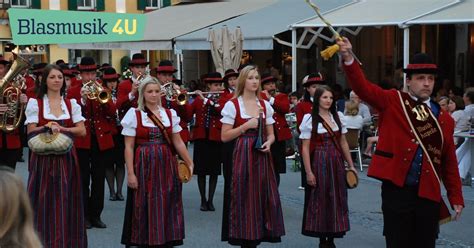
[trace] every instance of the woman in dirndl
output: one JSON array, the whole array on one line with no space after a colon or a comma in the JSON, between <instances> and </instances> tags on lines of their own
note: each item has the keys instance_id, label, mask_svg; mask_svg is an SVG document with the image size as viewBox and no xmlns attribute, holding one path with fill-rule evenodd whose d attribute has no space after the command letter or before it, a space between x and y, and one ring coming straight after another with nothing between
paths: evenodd
<instances>
[{"instance_id":1,"label":"woman in dirndl","mask_svg":"<svg viewBox=\"0 0 474 248\"><path fill-rule=\"evenodd\" d=\"M181 130L179 123L180 119L174 110L161 107L161 89L160 84L156 78L148 76L141 83L139 87L138 108L130 108L122 120L122 133L125 137L125 159L128 176L128 185L127 198L122 238L122 243L128 246L151 247L169 247L182 245L184 237L184 221L182 197L182 184L178 177L178 165L173 149L183 158L192 173L193 163L179 134Z\"/></svg>"},{"instance_id":2,"label":"woman in dirndl","mask_svg":"<svg viewBox=\"0 0 474 248\"><path fill-rule=\"evenodd\" d=\"M74 145L69 152L59 155L42 155L32 152L29 161L29 170L28 189L35 216L34 224L44 247L87 247L87 239L85 227L80 170ZM71 137L76 136L84 136L86 132L84 125L84 119L81 113L81 106L73 99L64 99L66 85L60 67L53 65L49 65L44 69L38 92L37 99L31 98L28 103L25 111L27 130L29 138L36 133L45 130L47 124L51 121L51 132L56 133L64 133Z\"/></svg>"},{"instance_id":3,"label":"woman in dirndl","mask_svg":"<svg viewBox=\"0 0 474 248\"><path fill-rule=\"evenodd\" d=\"M321 85L315 90L312 113L304 115L300 128L301 132L300 137L302 141L302 153L308 188L305 186L305 199L303 219L302 234L308 236L320 238L319 248L335 247L334 238L342 238L349 229L349 215L347 197L347 190L345 178L345 168L344 159L348 164L350 169L355 172L348 145L344 134L347 133L342 113L337 112L332 90L327 85Z\"/></svg>"},{"instance_id":4,"label":"woman in dirndl","mask_svg":"<svg viewBox=\"0 0 474 248\"><path fill-rule=\"evenodd\" d=\"M281 237L285 234L282 210L275 174L271 159L270 148L275 139L273 131L273 110L268 102L260 99L260 77L257 70L254 66L247 66L240 71L235 97L226 103L222 111L222 141L226 142L236 139L233 154L233 161L229 215L223 217L228 219L228 227L222 227L228 229L229 233L228 242L233 245L239 245L243 247L255 247L262 242L281 242ZM258 126L263 126L263 144L261 150L257 150L254 145L258 137ZM259 120L263 121L263 125L259 125Z\"/></svg>"}]
</instances>

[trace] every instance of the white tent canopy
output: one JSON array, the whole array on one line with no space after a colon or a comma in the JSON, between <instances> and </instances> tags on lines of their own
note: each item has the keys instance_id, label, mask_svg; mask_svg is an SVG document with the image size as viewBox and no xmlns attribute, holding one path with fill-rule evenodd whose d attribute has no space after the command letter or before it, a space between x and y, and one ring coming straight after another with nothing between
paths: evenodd
<instances>
[{"instance_id":1,"label":"white tent canopy","mask_svg":"<svg viewBox=\"0 0 474 248\"><path fill-rule=\"evenodd\" d=\"M324 14L324 18L328 20L334 27L338 27L338 30L344 29L350 31L347 27L356 27L360 28L366 26L382 26L395 25L404 29L404 66L408 65L409 55L409 26L415 24L435 24L458 23L470 23L474 22L474 0L419 0L415 1L409 0L355 0L351 3L341 8ZM292 48L293 54L296 54L297 43L296 40L296 28L305 28L305 31L315 32L311 30L315 27L323 28L327 25L316 16L296 23L292 25L293 31ZM292 67L293 72L292 89L296 90L296 63L293 62Z\"/></svg>"},{"instance_id":2,"label":"white tent canopy","mask_svg":"<svg viewBox=\"0 0 474 248\"><path fill-rule=\"evenodd\" d=\"M290 25L304 18L308 18L315 15L314 10L303 0L278 0L278 2L266 7L226 21L212 25L210 28L219 29L223 26L227 26L229 30L233 30L237 27L241 28L244 39L244 50L273 50L273 36L282 32L289 30ZM209 50L210 46L207 40L209 30L205 28L176 38L176 47L181 50ZM320 0L319 7L324 11L335 8L339 6L350 2L350 0L340 0L322 1ZM254 1L255 4L260 1Z\"/></svg>"},{"instance_id":3,"label":"white tent canopy","mask_svg":"<svg viewBox=\"0 0 474 248\"><path fill-rule=\"evenodd\" d=\"M118 49L135 50L139 49L146 50L172 50L172 40L176 37L195 31L240 15L260 9L276 2L278 0L232 0L230 1L223 1L180 5L163 8L146 14L147 18L147 23L145 29L144 39L142 41L124 42L111 42L107 44L102 43L74 44L65 44L59 46L72 49Z\"/></svg>"},{"instance_id":4,"label":"white tent canopy","mask_svg":"<svg viewBox=\"0 0 474 248\"><path fill-rule=\"evenodd\" d=\"M411 0L357 0L352 3L340 9L324 14L324 18L326 19L335 27L373 26L402 25L407 22L421 17L438 10L444 9L460 2L459 0L419 0L415 1ZM293 27L324 27L325 23L316 16L314 17L294 24Z\"/></svg>"},{"instance_id":5,"label":"white tent canopy","mask_svg":"<svg viewBox=\"0 0 474 248\"><path fill-rule=\"evenodd\" d=\"M474 23L474 0L464 0L459 3L448 8L438 11L429 14L414 20L405 23L409 25L418 24L442 24L465 23Z\"/></svg>"}]
</instances>

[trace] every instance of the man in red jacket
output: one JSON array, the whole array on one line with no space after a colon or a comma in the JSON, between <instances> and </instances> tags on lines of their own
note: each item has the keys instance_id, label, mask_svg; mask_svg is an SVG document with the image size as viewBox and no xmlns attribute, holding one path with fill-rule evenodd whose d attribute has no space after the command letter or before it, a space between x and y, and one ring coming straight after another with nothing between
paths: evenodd
<instances>
[{"instance_id":1,"label":"man in red jacket","mask_svg":"<svg viewBox=\"0 0 474 248\"><path fill-rule=\"evenodd\" d=\"M6 132L0 129L0 165L4 165L9 167L15 170L17 161L21 156L21 152L22 148L20 134L20 129L22 128L21 126L10 132ZM6 73L8 72L10 63L7 61L0 54L0 79L3 79ZM0 120L2 120L8 109L6 102L0 102ZM27 96L25 94L21 94L20 98L20 102L26 105L27 100ZM9 87L7 85L3 87ZM10 124L13 122L9 122Z\"/></svg>"},{"instance_id":2,"label":"man in red jacket","mask_svg":"<svg viewBox=\"0 0 474 248\"><path fill-rule=\"evenodd\" d=\"M149 63L141 53L137 53L132 56L132 59L129 63L129 68L132 72L131 78L121 81L118 86L117 95L117 99L116 106L119 112L120 119L122 119L125 115L128 110L132 107L137 107L138 93L139 82L139 75L146 76L145 73L146 68Z\"/></svg>"},{"instance_id":3,"label":"man in red jacket","mask_svg":"<svg viewBox=\"0 0 474 248\"><path fill-rule=\"evenodd\" d=\"M384 219L384 231L387 247L435 247L435 243L439 230L439 223L451 220L451 216L441 196L441 180L447 191L447 196L451 205L455 212L455 221L460 217L464 204L453 139L454 122L450 115L442 110L435 102L430 99L433 89L437 67L426 54L417 54L404 70L407 75L406 82L408 92L393 90L384 90L366 79L358 63L354 63L354 59L350 52L352 46L347 38L337 42L340 47L340 53L344 62L344 69L351 87L363 100L378 110L379 114L379 141L367 174L382 181L382 208Z\"/></svg>"},{"instance_id":4,"label":"man in red jacket","mask_svg":"<svg viewBox=\"0 0 474 248\"><path fill-rule=\"evenodd\" d=\"M104 205L105 168L109 167L113 161L113 157L114 145L112 131L114 127L111 120L115 120L116 114L116 107L111 99L106 103L101 103L96 99L88 99L89 89L82 85L91 80L96 80L96 74L97 66L93 58L89 57L82 57L79 67L82 83L69 89L67 93L67 98L76 99L82 108L82 115L86 118L85 125L87 133L85 137L76 137L75 141L81 172L81 176L84 198L83 196L87 228L95 227L100 228L107 228L100 218Z\"/></svg>"},{"instance_id":5,"label":"man in red jacket","mask_svg":"<svg viewBox=\"0 0 474 248\"><path fill-rule=\"evenodd\" d=\"M286 141L292 138L291 131L286 120L285 116L289 111L290 107L288 95L276 91L276 83L277 79L268 73L264 73L261 78L262 92L262 98L270 103L274 110L273 118L275 119L274 127L275 133L275 141L271 148L271 152L278 186L280 183L280 173L286 173Z\"/></svg>"},{"instance_id":6,"label":"man in red jacket","mask_svg":"<svg viewBox=\"0 0 474 248\"><path fill-rule=\"evenodd\" d=\"M180 131L180 135L184 143L187 145L190 137L188 125L191 121L193 116L192 108L188 101L181 106L176 99L172 100L167 99L164 95L161 100L162 106L168 109L174 109L180 118L180 122L179 124L183 130ZM162 87L168 83L173 83L172 87L178 90L182 91L179 85L172 82L173 78L173 74L177 72L171 61L167 60L161 61L156 69L157 77Z\"/></svg>"}]
</instances>

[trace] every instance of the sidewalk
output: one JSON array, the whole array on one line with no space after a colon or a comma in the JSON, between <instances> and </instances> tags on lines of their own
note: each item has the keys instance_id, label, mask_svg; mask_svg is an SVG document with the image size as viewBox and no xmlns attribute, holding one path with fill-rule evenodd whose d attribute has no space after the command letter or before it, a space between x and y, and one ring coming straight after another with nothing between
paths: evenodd
<instances>
[{"instance_id":1,"label":"sidewalk","mask_svg":"<svg viewBox=\"0 0 474 248\"><path fill-rule=\"evenodd\" d=\"M337 247L364 248L378 248L385 247L385 242L382 233L383 224L381 211L380 182L366 176L367 167L363 173L359 172L360 182L358 187L348 191L351 229L344 238L335 240ZM196 178L183 186L183 196L186 236L183 247L201 248L218 247L230 247L228 244L220 241L222 213L223 179L220 175L217 187L214 204L216 208L216 212L199 212L200 198ZM259 247L286 247L290 248L311 247L317 247L319 240L301 235L301 227L304 198L304 191L297 189L300 184L300 172L292 172L291 165L292 161L287 160L287 173L281 175L280 195L283 209L286 233L281 243L273 244L263 244ZM460 221L442 225L440 237L437 243L437 247L454 247L459 248L474 247L474 188L464 186L463 190L466 201L466 208ZM95 228L88 230L89 247L98 248L110 248L123 247L120 243L124 212L125 202L116 201L112 202L108 200L108 191L106 186L105 201L105 206L102 216L103 221L107 224L108 228L100 229ZM27 163L18 163L16 173L21 175L25 183L28 177L27 168Z\"/></svg>"}]
</instances>

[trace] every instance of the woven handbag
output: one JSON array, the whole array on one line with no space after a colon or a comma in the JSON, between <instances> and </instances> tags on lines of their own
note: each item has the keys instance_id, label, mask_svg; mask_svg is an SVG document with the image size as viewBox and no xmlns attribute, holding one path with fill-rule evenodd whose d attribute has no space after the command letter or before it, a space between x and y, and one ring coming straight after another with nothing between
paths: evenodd
<instances>
[{"instance_id":1,"label":"woven handbag","mask_svg":"<svg viewBox=\"0 0 474 248\"><path fill-rule=\"evenodd\" d=\"M28 145L32 152L41 155L59 155L64 154L68 152L72 149L73 143L72 134L68 133L52 133L50 128L46 128L36 132L31 133L28 137Z\"/></svg>"},{"instance_id":2,"label":"woven handbag","mask_svg":"<svg viewBox=\"0 0 474 248\"><path fill-rule=\"evenodd\" d=\"M189 168L185 162L183 160L179 159L178 160L178 174L179 180L183 183L187 183L191 178L192 177L191 172Z\"/></svg>"}]
</instances>

